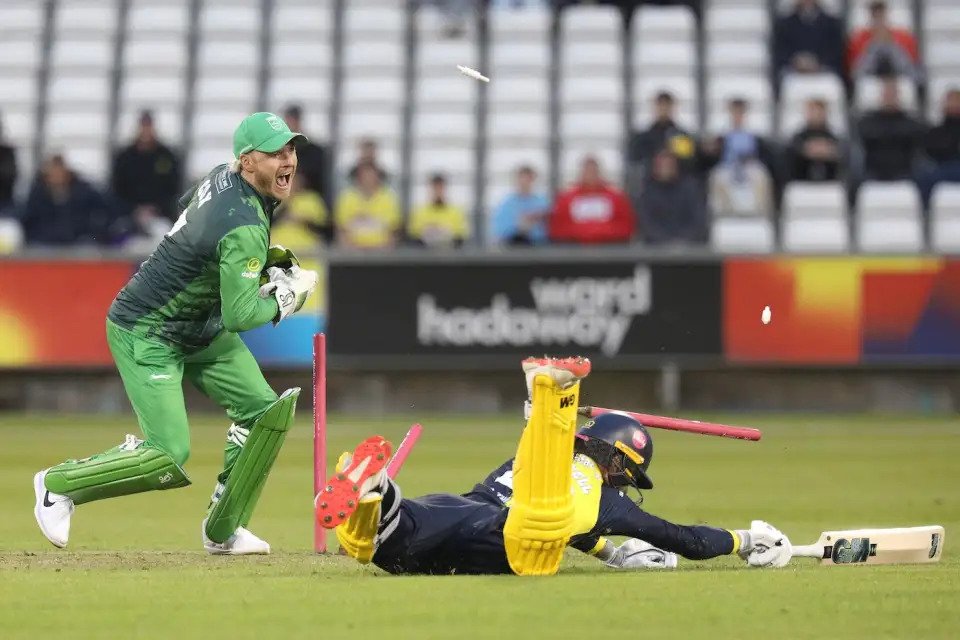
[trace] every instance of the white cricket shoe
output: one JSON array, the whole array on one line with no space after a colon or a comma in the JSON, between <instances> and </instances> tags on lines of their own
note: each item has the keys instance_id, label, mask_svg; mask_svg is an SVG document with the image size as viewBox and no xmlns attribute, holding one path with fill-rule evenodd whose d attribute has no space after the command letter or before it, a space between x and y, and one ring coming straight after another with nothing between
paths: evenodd
<instances>
[{"instance_id":1,"label":"white cricket shoe","mask_svg":"<svg viewBox=\"0 0 960 640\"><path fill-rule=\"evenodd\" d=\"M204 549L211 555L265 555L270 554L271 548L269 544L255 535L244 527L238 527L233 535L223 543L215 543L207 537L205 531L206 519L204 519L201 526Z\"/></svg>"},{"instance_id":2,"label":"white cricket shoe","mask_svg":"<svg viewBox=\"0 0 960 640\"><path fill-rule=\"evenodd\" d=\"M68 542L71 517L75 508L73 501L67 496L49 492L45 487L44 480L49 469L44 469L34 475L35 504L34 515L43 535L55 546L59 548L65 548Z\"/></svg>"}]
</instances>

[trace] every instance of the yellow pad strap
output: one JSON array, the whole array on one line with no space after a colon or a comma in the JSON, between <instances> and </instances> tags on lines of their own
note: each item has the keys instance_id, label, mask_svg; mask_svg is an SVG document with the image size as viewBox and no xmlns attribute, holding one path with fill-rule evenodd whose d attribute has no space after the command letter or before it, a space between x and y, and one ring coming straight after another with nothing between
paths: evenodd
<instances>
[{"instance_id":1,"label":"yellow pad strap","mask_svg":"<svg viewBox=\"0 0 960 640\"><path fill-rule=\"evenodd\" d=\"M368 496L360 500L356 511L343 523L335 528L337 538L340 545L348 556L352 557L362 564L367 564L371 561L376 549L375 543L380 520L382 497L378 494Z\"/></svg>"}]
</instances>

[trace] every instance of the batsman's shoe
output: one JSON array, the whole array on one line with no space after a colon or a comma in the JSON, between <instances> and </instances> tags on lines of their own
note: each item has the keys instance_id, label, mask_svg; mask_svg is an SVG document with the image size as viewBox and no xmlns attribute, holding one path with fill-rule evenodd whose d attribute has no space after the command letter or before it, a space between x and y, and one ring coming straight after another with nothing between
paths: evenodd
<instances>
[{"instance_id":1,"label":"batsman's shoe","mask_svg":"<svg viewBox=\"0 0 960 640\"><path fill-rule=\"evenodd\" d=\"M35 503L35 518L44 536L56 547L65 548L68 542L71 518L75 508L74 502L67 496L49 492L45 486L44 480L49 469L45 469L34 475Z\"/></svg>"},{"instance_id":2,"label":"batsman's shoe","mask_svg":"<svg viewBox=\"0 0 960 640\"><path fill-rule=\"evenodd\" d=\"M355 511L347 519L344 523L336 527L335 532L341 548L346 555L355 559L362 564L367 564L371 561L376 550L376 539L380 522L383 497L380 493L373 491L361 498Z\"/></svg>"},{"instance_id":3,"label":"batsman's shoe","mask_svg":"<svg viewBox=\"0 0 960 640\"><path fill-rule=\"evenodd\" d=\"M538 375L545 375L549 377L562 389L566 388L588 376L591 370L591 363L589 359L582 357L555 358L546 356L541 358L529 357L522 361L522 367L526 380L529 397L533 396L533 380Z\"/></svg>"},{"instance_id":4,"label":"batsman's shoe","mask_svg":"<svg viewBox=\"0 0 960 640\"><path fill-rule=\"evenodd\" d=\"M372 491L384 491L386 483L386 468L392 452L392 444L380 436L372 436L364 441L356 448L348 462L341 457L344 466L326 485L315 498L315 512L318 523L326 529L332 529L344 523L356 510L360 500Z\"/></svg>"},{"instance_id":5,"label":"batsman's shoe","mask_svg":"<svg viewBox=\"0 0 960 640\"><path fill-rule=\"evenodd\" d=\"M206 536L206 518L201 527L204 548L210 555L265 555L270 554L271 548L269 544L255 535L244 527L238 527L233 535L222 543L215 543Z\"/></svg>"}]
</instances>

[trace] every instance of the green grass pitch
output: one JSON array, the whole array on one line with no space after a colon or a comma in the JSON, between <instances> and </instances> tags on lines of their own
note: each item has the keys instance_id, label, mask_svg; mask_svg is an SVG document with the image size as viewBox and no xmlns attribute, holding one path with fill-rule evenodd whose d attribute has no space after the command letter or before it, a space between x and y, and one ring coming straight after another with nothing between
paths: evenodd
<instances>
[{"instance_id":1,"label":"green grass pitch","mask_svg":"<svg viewBox=\"0 0 960 640\"><path fill-rule=\"evenodd\" d=\"M225 422L204 414L193 422L193 455L187 466L194 483L190 488L85 505L75 514L69 551L53 549L33 523L31 477L36 470L65 458L84 456L116 444L134 423L124 417L0 416L0 638L262 638L266 637L449 638L954 638L960 633L960 422L951 418L835 416L710 416L764 429L763 441L753 443L657 431L651 473L657 488L646 493L646 509L679 522L746 528L753 517L770 520L799 544L813 542L822 529L942 524L947 530L943 560L937 566L823 567L802 558L780 571L749 570L734 558L682 563L677 571L617 573L571 551L559 576L543 580L498 576L393 577L341 557L312 555L311 431L305 414L291 432L250 527L274 546L271 557L208 558L200 547L200 523L221 459ZM406 495L466 490L512 453L521 426L515 417L420 416L381 418L333 417L330 429L330 457L369 434L382 433L398 442L412 420L422 421L426 431L399 478Z\"/></svg>"}]
</instances>

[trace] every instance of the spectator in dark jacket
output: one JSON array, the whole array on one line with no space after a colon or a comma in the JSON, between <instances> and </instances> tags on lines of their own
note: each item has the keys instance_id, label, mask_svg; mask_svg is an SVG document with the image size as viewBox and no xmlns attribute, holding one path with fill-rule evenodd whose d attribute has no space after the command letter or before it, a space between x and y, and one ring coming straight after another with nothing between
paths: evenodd
<instances>
[{"instance_id":1,"label":"spectator in dark jacket","mask_svg":"<svg viewBox=\"0 0 960 640\"><path fill-rule=\"evenodd\" d=\"M924 173L918 181L925 202L929 202L930 195L935 185L940 182L960 182L960 88L952 88L944 95L943 112L943 119L940 125L931 129L926 136L925 151L934 164L932 168Z\"/></svg>"},{"instance_id":2,"label":"spectator in dark jacket","mask_svg":"<svg viewBox=\"0 0 960 640\"><path fill-rule=\"evenodd\" d=\"M810 99L806 106L806 123L792 138L789 149L790 171L789 179L801 181L833 181L839 178L842 152L839 138L831 131L827 117L827 103L821 99Z\"/></svg>"},{"instance_id":3,"label":"spectator in dark jacket","mask_svg":"<svg viewBox=\"0 0 960 640\"><path fill-rule=\"evenodd\" d=\"M158 140L151 111L143 111L140 115L137 132L133 142L114 157L111 180L112 193L122 202L130 213L137 211L137 216L149 215L143 211L149 210L151 216L161 216L173 220L178 214L176 202L181 192L181 174L180 161L174 152Z\"/></svg>"},{"instance_id":4,"label":"spectator in dark jacket","mask_svg":"<svg viewBox=\"0 0 960 640\"><path fill-rule=\"evenodd\" d=\"M18 175L18 171L16 159L16 152L13 146L4 143L2 123L0 121L0 217L10 213L13 207L13 195Z\"/></svg>"},{"instance_id":5,"label":"spectator in dark jacket","mask_svg":"<svg viewBox=\"0 0 960 640\"><path fill-rule=\"evenodd\" d=\"M23 211L22 223L27 243L36 245L67 246L78 244L108 244L112 238L112 230L117 221L116 210L106 197L70 169L61 155L54 155L45 162L32 186Z\"/></svg>"},{"instance_id":6,"label":"spectator in dark jacket","mask_svg":"<svg viewBox=\"0 0 960 640\"><path fill-rule=\"evenodd\" d=\"M298 162L297 175L301 177L303 182L303 188L320 194L325 203L329 206L332 192L330 164L327 148L315 142L314 137L304 131L301 106L294 104L287 107L283 114L283 118L292 131L304 132L310 140L300 142L297 146L297 152Z\"/></svg>"},{"instance_id":7,"label":"spectator in dark jacket","mask_svg":"<svg viewBox=\"0 0 960 640\"><path fill-rule=\"evenodd\" d=\"M923 124L907 114L901 105L897 80L889 77L882 84L880 109L866 114L859 123L859 133L864 147L865 179L887 181L909 179L913 176L915 158L921 146L925 128Z\"/></svg>"},{"instance_id":8,"label":"spectator in dark jacket","mask_svg":"<svg viewBox=\"0 0 960 640\"><path fill-rule=\"evenodd\" d=\"M656 245L674 243L705 243L708 234L704 200L698 183L693 177L681 175L677 159L669 150L663 149L655 156L651 165L651 171L639 199L638 214L643 238L647 243Z\"/></svg>"},{"instance_id":9,"label":"spectator in dark jacket","mask_svg":"<svg viewBox=\"0 0 960 640\"><path fill-rule=\"evenodd\" d=\"M774 64L779 76L789 73L809 73L830 72L843 77L844 47L844 29L840 20L824 11L817 0L797 0L794 12L777 20L774 31Z\"/></svg>"},{"instance_id":10,"label":"spectator in dark jacket","mask_svg":"<svg viewBox=\"0 0 960 640\"><path fill-rule=\"evenodd\" d=\"M654 121L647 130L633 135L630 142L630 162L648 163L660 150L667 148L677 157L684 172L693 172L696 165L696 145L690 134L676 124L674 119L675 103L673 95L665 91L659 93L654 100Z\"/></svg>"}]
</instances>

